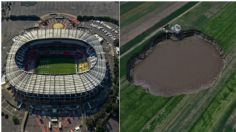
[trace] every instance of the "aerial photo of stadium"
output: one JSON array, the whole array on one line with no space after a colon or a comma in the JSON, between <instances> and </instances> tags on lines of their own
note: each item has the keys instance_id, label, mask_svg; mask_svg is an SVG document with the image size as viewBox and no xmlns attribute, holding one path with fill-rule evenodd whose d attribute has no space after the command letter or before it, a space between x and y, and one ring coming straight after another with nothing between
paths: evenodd
<instances>
[{"instance_id":1,"label":"aerial photo of stadium","mask_svg":"<svg viewBox=\"0 0 236 132\"><path fill-rule=\"evenodd\" d=\"M46 131L92 131L96 129L103 131L118 131L119 108L118 91L118 70L119 40L118 3L114 2L2 2L2 29L3 34L2 47L2 120L3 131L33 131L37 132Z\"/></svg>"},{"instance_id":2,"label":"aerial photo of stadium","mask_svg":"<svg viewBox=\"0 0 236 132\"><path fill-rule=\"evenodd\" d=\"M121 15L120 20L121 26L120 77L120 94L121 98L120 105L120 132L126 131L133 132L141 131L152 132L216 132L236 132L236 33L235 26L236 16L235 12L236 2L121 2Z\"/></svg>"}]
</instances>

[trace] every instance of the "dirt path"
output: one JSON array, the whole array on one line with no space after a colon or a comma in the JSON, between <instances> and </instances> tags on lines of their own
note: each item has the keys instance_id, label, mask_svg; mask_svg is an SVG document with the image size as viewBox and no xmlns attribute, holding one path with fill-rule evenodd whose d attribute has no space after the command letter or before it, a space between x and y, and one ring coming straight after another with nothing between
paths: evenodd
<instances>
[{"instance_id":1,"label":"dirt path","mask_svg":"<svg viewBox=\"0 0 236 132\"><path fill-rule=\"evenodd\" d=\"M187 13L199 5L201 2L200 2L196 4L192 7L181 14L180 15L169 22L167 23L163 26L159 28L153 32L148 36L134 46L120 56L120 58L121 58L126 55L130 53L132 50L136 48L142 44L147 40L152 37L157 33L160 31L161 31L162 27L163 27L168 24L173 22ZM121 34L121 38L123 36L127 36L124 34L122 36Z\"/></svg>"},{"instance_id":2,"label":"dirt path","mask_svg":"<svg viewBox=\"0 0 236 132\"><path fill-rule=\"evenodd\" d=\"M125 35L121 35L120 41L121 45L121 46L125 44L132 39L146 30L151 27L158 22L178 9L182 6L188 2L170 2L156 9L152 12L139 19L131 24L123 28L121 28L121 34L123 34Z\"/></svg>"}]
</instances>

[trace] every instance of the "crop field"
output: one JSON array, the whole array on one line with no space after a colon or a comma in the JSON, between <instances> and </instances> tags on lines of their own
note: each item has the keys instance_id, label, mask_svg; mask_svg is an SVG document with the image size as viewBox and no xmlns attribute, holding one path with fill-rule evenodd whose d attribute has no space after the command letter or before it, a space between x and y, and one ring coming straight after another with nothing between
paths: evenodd
<instances>
[{"instance_id":1,"label":"crop field","mask_svg":"<svg viewBox=\"0 0 236 132\"><path fill-rule=\"evenodd\" d=\"M120 14L122 15L131 10L144 3L145 2L123 2L125 3L121 2L121 7Z\"/></svg>"},{"instance_id":2,"label":"crop field","mask_svg":"<svg viewBox=\"0 0 236 132\"><path fill-rule=\"evenodd\" d=\"M192 131L196 132L203 131L235 131L235 124L236 120L234 120L236 107L236 31L236 22L236 16L235 11L236 7L236 3L225 3L209 2L207 3L203 2L185 15L176 20L173 24L176 23L180 24L185 29L198 29L212 37L216 40L218 44L223 50L225 54L225 67L222 72L220 77L216 81L215 85L210 88L197 93L185 95L168 97L153 96L147 93L142 87L129 83L125 80L126 68L127 62L132 55L140 51L148 41L134 49L128 54L122 57L120 65L121 69L120 75L123 80L121 80L121 105L120 103L121 115L121 131L132 131L130 132L143 131L147 132L154 131ZM122 82L127 82L124 86Z\"/></svg>"},{"instance_id":3,"label":"crop field","mask_svg":"<svg viewBox=\"0 0 236 132\"><path fill-rule=\"evenodd\" d=\"M176 17L180 14L184 12L196 4L198 2L190 2L186 4L180 8L175 11L171 14L166 17L158 22L156 24L149 28L144 32L140 34L133 39L126 43L127 44L122 45L120 51L121 49L121 54L125 52L137 43L141 41L144 37L146 37L152 32L159 28L170 21ZM123 21L121 18L121 22ZM122 12L122 7L121 10Z\"/></svg>"},{"instance_id":4,"label":"crop field","mask_svg":"<svg viewBox=\"0 0 236 132\"><path fill-rule=\"evenodd\" d=\"M74 58L70 57L41 57L39 61L40 61L38 66L36 67L35 72L39 74L52 74L56 75L61 74L72 74L76 72Z\"/></svg>"},{"instance_id":5,"label":"crop field","mask_svg":"<svg viewBox=\"0 0 236 132\"><path fill-rule=\"evenodd\" d=\"M236 3L223 3L223 5L220 1L220 3L202 3L197 9L192 12L187 13L187 14L180 19L175 22L183 26L184 30L185 29L191 28L198 29L211 36L215 38L221 48L227 53L236 45L236 39L235 35L236 31L236 25L235 20L236 22L236 16L235 11ZM201 12L204 10L204 13ZM191 15L194 14L196 15Z\"/></svg>"},{"instance_id":6,"label":"crop field","mask_svg":"<svg viewBox=\"0 0 236 132\"><path fill-rule=\"evenodd\" d=\"M222 130L223 129L222 126L225 122L224 122L228 117L231 113L227 113L227 111L231 111L235 109L236 107L236 88L235 90L236 84L236 69L233 70L235 70L230 76L225 83L223 87L219 92L220 93L216 95L210 104L207 108L202 114L196 124L194 124L193 131L208 131L216 129L215 130L215 131L220 129Z\"/></svg>"},{"instance_id":7,"label":"crop field","mask_svg":"<svg viewBox=\"0 0 236 132\"><path fill-rule=\"evenodd\" d=\"M158 8L162 3L157 2L153 3L155 2L131 2L123 4L122 3L121 10L121 28L122 28L129 25L131 23L137 20L147 14Z\"/></svg>"},{"instance_id":8,"label":"crop field","mask_svg":"<svg viewBox=\"0 0 236 132\"><path fill-rule=\"evenodd\" d=\"M196 2L190 2L188 3L179 9L174 12L170 15L163 19L159 22L157 23L152 27L147 30L130 41L126 44L122 46L121 47L121 54L125 52L133 46L139 42L143 40L142 39L146 37L157 29L159 28L171 20L176 17L180 14L182 13L196 4ZM129 59L136 53L137 53L143 49L144 45L149 43L149 42L152 38L147 39L144 43L133 50L128 54L121 58L120 65L120 76L123 77L125 76L126 72L126 65ZM158 34L160 33L156 33L157 34L153 36L159 35Z\"/></svg>"}]
</instances>

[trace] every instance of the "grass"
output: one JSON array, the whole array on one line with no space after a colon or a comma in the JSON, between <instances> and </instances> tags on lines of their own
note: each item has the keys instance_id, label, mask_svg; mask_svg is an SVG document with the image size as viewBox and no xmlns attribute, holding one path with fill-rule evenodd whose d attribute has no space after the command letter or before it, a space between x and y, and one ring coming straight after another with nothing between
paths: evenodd
<instances>
[{"instance_id":1,"label":"grass","mask_svg":"<svg viewBox=\"0 0 236 132\"><path fill-rule=\"evenodd\" d=\"M121 4L120 11L120 15L122 15L135 8L137 8L137 6L138 6L144 3L145 2L127 2L123 4Z\"/></svg>"},{"instance_id":2,"label":"grass","mask_svg":"<svg viewBox=\"0 0 236 132\"><path fill-rule=\"evenodd\" d=\"M144 130L144 132L156 131L155 130L155 126L157 126L157 125L162 123L178 104L183 98L185 96L174 96L176 97L172 97L164 107L163 107L161 112L157 115L156 116L149 124L149 127L146 127Z\"/></svg>"},{"instance_id":3,"label":"grass","mask_svg":"<svg viewBox=\"0 0 236 132\"><path fill-rule=\"evenodd\" d=\"M142 33L137 36L133 39L128 42L122 46L121 47L121 54L125 52L141 41L146 37L156 30L162 26L163 26L173 19L178 16L182 13L184 12L196 4L198 2L190 2L186 4L171 14L160 21ZM122 22L122 19L121 20Z\"/></svg>"},{"instance_id":4,"label":"grass","mask_svg":"<svg viewBox=\"0 0 236 132\"><path fill-rule=\"evenodd\" d=\"M236 37L234 37L236 33L236 29L231 27L235 27L236 25L235 20L236 22L236 15L235 13L236 3L234 3L222 4L222 2L218 3L206 2L207 3L202 3L200 7L188 13L176 21L175 23L178 23L183 26L184 29L193 28L198 29L202 31L212 37L215 38L218 43L219 46L223 49L226 54L230 52L230 49L236 45ZM201 11L205 11L204 13Z\"/></svg>"},{"instance_id":5,"label":"grass","mask_svg":"<svg viewBox=\"0 0 236 132\"><path fill-rule=\"evenodd\" d=\"M74 58L70 57L44 57L40 58L40 61L38 66L36 67L35 72L39 74L51 74L55 75L62 74L72 74L76 72Z\"/></svg>"},{"instance_id":6,"label":"grass","mask_svg":"<svg viewBox=\"0 0 236 132\"><path fill-rule=\"evenodd\" d=\"M140 130L145 124L145 123L149 121L149 119L153 117L159 109L160 109L167 103L170 98L166 97L158 97L152 96L144 91L141 87L136 86L132 84L131 84L126 88L121 90L121 98L122 98L120 107L121 111L121 120L122 124L121 127L121 131L125 131L134 132Z\"/></svg>"},{"instance_id":7,"label":"grass","mask_svg":"<svg viewBox=\"0 0 236 132\"><path fill-rule=\"evenodd\" d=\"M141 2L143 3L137 2L128 2L130 3L126 3L121 6L121 17L120 15L121 21L121 28L125 27L132 23L132 22L136 21L142 17L153 11L158 8L161 4L163 4L164 3L156 2Z\"/></svg>"},{"instance_id":8,"label":"grass","mask_svg":"<svg viewBox=\"0 0 236 132\"><path fill-rule=\"evenodd\" d=\"M126 67L128 62L131 57L133 57L133 55L139 52L143 49L144 46L145 48L145 45L149 44L151 39L153 39L151 38L147 40L143 43L144 44L138 46L138 47L131 51L131 52L120 59L120 77L124 77L126 75L127 71L127 67ZM158 32L156 35L153 36L155 36L159 34Z\"/></svg>"},{"instance_id":9,"label":"grass","mask_svg":"<svg viewBox=\"0 0 236 132\"><path fill-rule=\"evenodd\" d=\"M228 118L228 115L226 114L228 110L229 109L233 109L232 106L235 107L236 95L236 69L227 80L223 87L220 91L214 98L210 104L207 108L202 114L198 121L195 124L192 130L192 131L196 132L203 131L208 131L216 129L214 128L219 128L221 124L222 122L220 121L223 120L224 120ZM221 122L220 124L217 122ZM229 114L231 114L232 113L227 113Z\"/></svg>"},{"instance_id":10,"label":"grass","mask_svg":"<svg viewBox=\"0 0 236 132\"><path fill-rule=\"evenodd\" d=\"M210 2L212 3L202 3L199 7L188 13L173 23L178 23L184 27L185 29L187 28L191 28L198 29L215 38L218 43L219 46L223 49L226 54L230 52L230 49L236 45L236 37L232 37L236 34L236 28L232 28L232 27L236 27L236 15L234 12L236 7L236 3L231 3L226 5L222 4L220 6L225 6L220 8L224 8L223 9L218 11L217 14L213 15L209 18L207 19L203 19L205 15L204 14L203 16L201 11L204 10L205 12L209 11L206 9L212 10L218 7L218 9L220 3L214 3ZM141 50L143 46L140 46L136 48L131 52L125 56L121 58L120 71L120 76L123 77L126 73L126 65L128 61L133 55L134 54ZM148 30L138 36L134 39L129 42L125 45L121 47L121 53L126 51L130 48L136 44L153 31L155 31L152 29ZM200 22L198 21L203 21L201 25L194 26L194 24ZM148 44L148 40L142 44L143 45Z\"/></svg>"},{"instance_id":11,"label":"grass","mask_svg":"<svg viewBox=\"0 0 236 132\"><path fill-rule=\"evenodd\" d=\"M168 125L166 124L162 124L163 120L166 120L168 114L175 115L175 113L172 113L172 109L176 108L181 100L187 98L187 96L165 97L156 97L147 93L140 87L133 84L123 85L120 92L121 98L121 131L139 131L143 128L144 131L156 131L155 128L157 125ZM190 131L217 131L221 130L225 122L232 113L232 109L235 109L236 93L236 72L234 67L234 71L223 85L219 87L219 91L214 91L214 94L209 94L209 90L204 91L197 93L195 97L188 95L189 98L199 102L201 101L200 106L194 105L191 107L183 108L183 114L188 114L179 118L172 122L176 131L180 128L184 128L179 121L185 117L189 117L197 118L190 122ZM179 23L185 29L190 29L192 28L200 30L215 38L218 44L226 54L230 53L231 49L236 46L236 30L232 28L236 26L236 16L235 11L236 7L236 3L228 3L204 2L173 23ZM121 58L120 69L120 77L123 78L126 73L126 66L129 59L136 53L142 50L144 45L148 44L150 40L148 40L133 50L128 54ZM195 107L204 108L199 110L198 116L191 115L191 110L195 111ZM207 105L200 100L204 97L206 99L210 96L209 104ZM128 49L137 43L140 38L136 39L130 41L136 42L129 45L127 49ZM232 126L228 126L227 130L232 130ZM144 37L151 33L151 31L144 35ZM164 109L163 115L159 113ZM145 126L145 124L149 124L151 126ZM203 94L203 97L199 96Z\"/></svg>"}]
</instances>

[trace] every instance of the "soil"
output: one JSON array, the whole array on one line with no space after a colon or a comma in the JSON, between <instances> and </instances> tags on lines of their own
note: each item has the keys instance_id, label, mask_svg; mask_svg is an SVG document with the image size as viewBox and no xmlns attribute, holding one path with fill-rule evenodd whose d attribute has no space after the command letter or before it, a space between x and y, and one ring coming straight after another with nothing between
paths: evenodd
<instances>
[{"instance_id":1,"label":"soil","mask_svg":"<svg viewBox=\"0 0 236 132\"><path fill-rule=\"evenodd\" d=\"M213 83L223 67L223 60L220 55L220 54L214 45L204 40L197 36L192 36L184 39L180 41L175 41L170 39L161 42L153 49L151 54L141 62L135 66L134 71L133 79L135 84L142 85L146 89L148 89L151 94L165 96L171 96L189 93L195 92L200 90Z\"/></svg>"},{"instance_id":2,"label":"soil","mask_svg":"<svg viewBox=\"0 0 236 132\"><path fill-rule=\"evenodd\" d=\"M158 8L152 12L139 19L128 26L121 28L121 33L119 34L124 34L126 35L121 35L120 41L121 45L123 45L143 32L161 20L175 11L187 3L188 2L170 2Z\"/></svg>"}]
</instances>

